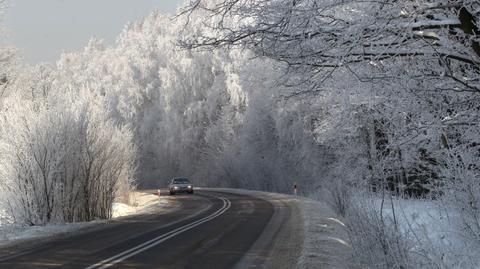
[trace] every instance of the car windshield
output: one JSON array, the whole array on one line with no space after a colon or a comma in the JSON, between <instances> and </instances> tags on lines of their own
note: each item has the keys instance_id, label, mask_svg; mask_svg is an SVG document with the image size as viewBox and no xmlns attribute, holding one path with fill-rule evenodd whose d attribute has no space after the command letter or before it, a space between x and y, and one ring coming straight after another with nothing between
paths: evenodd
<instances>
[{"instance_id":1,"label":"car windshield","mask_svg":"<svg viewBox=\"0 0 480 269\"><path fill-rule=\"evenodd\" d=\"M188 179L186 178L176 178L178 179L174 179L173 183L176 184L188 184L190 183Z\"/></svg>"}]
</instances>

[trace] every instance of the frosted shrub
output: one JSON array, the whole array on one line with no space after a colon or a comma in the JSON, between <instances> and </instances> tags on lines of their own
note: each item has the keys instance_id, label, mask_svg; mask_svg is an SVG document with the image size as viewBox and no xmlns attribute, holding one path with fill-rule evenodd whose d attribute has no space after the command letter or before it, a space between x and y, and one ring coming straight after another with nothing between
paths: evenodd
<instances>
[{"instance_id":1,"label":"frosted shrub","mask_svg":"<svg viewBox=\"0 0 480 269\"><path fill-rule=\"evenodd\" d=\"M352 199L351 200L352 192L351 187L344 180L338 180L331 183L330 185L323 187L317 192L310 194L310 197L317 200L324 201L330 205L334 209L336 213L344 217L345 217L351 205Z\"/></svg>"},{"instance_id":2,"label":"frosted shrub","mask_svg":"<svg viewBox=\"0 0 480 269\"><path fill-rule=\"evenodd\" d=\"M124 184L130 184L135 162L135 150L132 144L132 135L126 128L119 128L103 117L101 111L96 111L84 102L70 104L66 103L42 105L24 100L11 99L13 103L2 116L0 178L4 202L17 223L32 225L41 225L52 222L64 222L87 221L97 218L111 218L111 208L118 188Z\"/></svg>"},{"instance_id":3,"label":"frosted shrub","mask_svg":"<svg viewBox=\"0 0 480 269\"><path fill-rule=\"evenodd\" d=\"M385 213L383 206L390 202L385 201L379 205L369 199L363 199L353 204L347 214L347 223L349 235L352 245L354 261L355 263L367 268L415 268L410 252L413 246L412 241L409 234L401 230L396 220L394 215Z\"/></svg>"},{"instance_id":4,"label":"frosted shrub","mask_svg":"<svg viewBox=\"0 0 480 269\"><path fill-rule=\"evenodd\" d=\"M449 210L455 212L454 216L450 216L454 228L467 246L466 250L471 250L480 249L480 172L478 166L479 155L478 151L478 147L466 147L461 146L450 150L444 155L444 166L442 170L442 174L444 178L444 185L441 186L443 204ZM470 251L466 251L467 256ZM476 255L475 252L471 255Z\"/></svg>"}]
</instances>

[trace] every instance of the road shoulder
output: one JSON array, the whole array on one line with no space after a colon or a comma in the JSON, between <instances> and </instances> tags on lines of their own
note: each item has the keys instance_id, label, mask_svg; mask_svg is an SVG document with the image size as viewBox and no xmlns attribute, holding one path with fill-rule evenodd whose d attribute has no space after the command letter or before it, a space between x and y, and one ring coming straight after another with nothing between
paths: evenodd
<instances>
[{"instance_id":1,"label":"road shoulder","mask_svg":"<svg viewBox=\"0 0 480 269\"><path fill-rule=\"evenodd\" d=\"M337 215L329 206L322 202L310 199L302 198L300 202L304 225L304 240L302 254L297 268L320 269L338 269L351 268L348 261L350 260L352 253L351 246L349 242L347 230L342 218Z\"/></svg>"},{"instance_id":2,"label":"road shoulder","mask_svg":"<svg viewBox=\"0 0 480 269\"><path fill-rule=\"evenodd\" d=\"M306 268L348 268L347 262L350 257L351 251L346 228L341 217L337 216L331 208L323 202L296 196L247 190L227 189L210 189L214 190L253 196L269 201L274 205L275 212L262 234L257 241L245 255L237 265L235 269L246 268L273 268L277 269Z\"/></svg>"}]
</instances>

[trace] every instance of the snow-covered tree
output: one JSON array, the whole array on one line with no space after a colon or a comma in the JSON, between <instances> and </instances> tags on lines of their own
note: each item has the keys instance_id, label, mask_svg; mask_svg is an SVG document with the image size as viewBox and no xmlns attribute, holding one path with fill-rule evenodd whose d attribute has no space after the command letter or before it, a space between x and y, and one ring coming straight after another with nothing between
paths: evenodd
<instances>
[{"instance_id":1,"label":"snow-covered tree","mask_svg":"<svg viewBox=\"0 0 480 269\"><path fill-rule=\"evenodd\" d=\"M16 50L13 46L2 45L0 48L0 106L1 108L2 99L7 93L7 89L10 83L15 79L15 74ZM7 0L0 0L0 22L3 22L3 18L4 14L7 9ZM0 25L0 35L3 35L4 33L3 25Z\"/></svg>"},{"instance_id":2,"label":"snow-covered tree","mask_svg":"<svg viewBox=\"0 0 480 269\"><path fill-rule=\"evenodd\" d=\"M2 112L1 137L0 141L2 161L0 167L1 175L2 203L7 205L12 217L19 223L35 225L57 222L87 221L97 218L111 218L112 204L120 187L131 185L134 176L135 154L129 129L116 127L103 113L90 106L88 98L83 97L74 101L69 98L56 96L49 100L29 100L19 97L9 97Z\"/></svg>"},{"instance_id":3,"label":"snow-covered tree","mask_svg":"<svg viewBox=\"0 0 480 269\"><path fill-rule=\"evenodd\" d=\"M359 73L355 68L358 64L385 67L394 61L398 64L408 64L415 67L407 73L411 79L419 78L433 89L478 92L479 88L478 79L480 56L480 48L478 35L480 18L477 1L393 1L389 0L375 1L350 1L270 0L234 0L212 1L196 0L185 6L183 13L192 17L198 12L202 15L206 30L194 35L187 35L180 43L186 47L239 46L251 48L259 54L286 63L292 68L299 67L302 71L309 70L309 79L317 83L337 69L346 68L361 79L384 79L398 76L394 73L372 72Z\"/></svg>"}]
</instances>

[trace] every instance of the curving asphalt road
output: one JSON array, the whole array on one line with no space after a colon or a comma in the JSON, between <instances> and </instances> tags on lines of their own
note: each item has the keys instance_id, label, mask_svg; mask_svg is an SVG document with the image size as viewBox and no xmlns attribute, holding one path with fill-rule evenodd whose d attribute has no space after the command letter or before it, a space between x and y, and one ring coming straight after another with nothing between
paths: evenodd
<instances>
[{"instance_id":1,"label":"curving asphalt road","mask_svg":"<svg viewBox=\"0 0 480 269\"><path fill-rule=\"evenodd\" d=\"M84 268L88 269L107 268L244 268L294 268L300 253L301 238L298 220L293 220L296 209L287 203L273 202L251 196L217 191L197 191L195 195L177 195L171 198L178 205L174 210L157 214L140 215L122 219L98 229L91 230L69 237L23 246L7 253L0 249L0 268Z\"/></svg>"}]
</instances>

